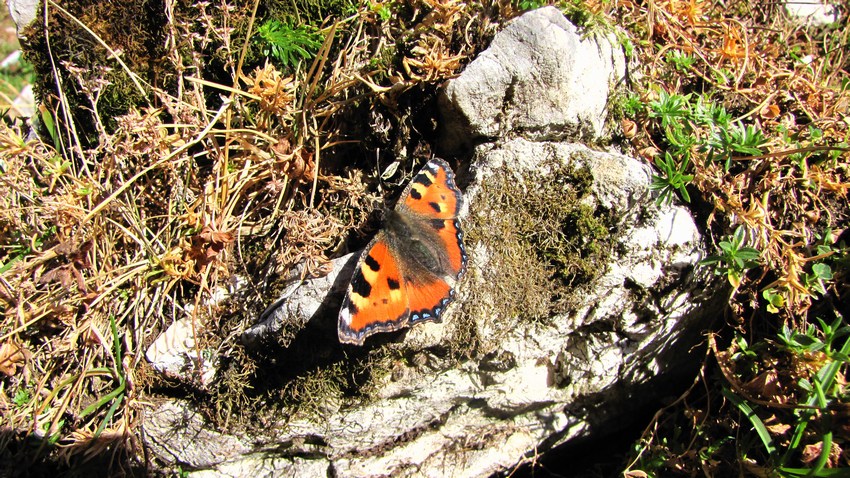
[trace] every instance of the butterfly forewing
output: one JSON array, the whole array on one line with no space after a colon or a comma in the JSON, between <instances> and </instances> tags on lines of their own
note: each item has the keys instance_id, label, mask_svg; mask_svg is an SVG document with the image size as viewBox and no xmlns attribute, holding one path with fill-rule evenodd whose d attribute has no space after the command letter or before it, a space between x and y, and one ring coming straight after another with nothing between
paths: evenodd
<instances>
[{"instance_id":1,"label":"butterfly forewing","mask_svg":"<svg viewBox=\"0 0 850 478\"><path fill-rule=\"evenodd\" d=\"M456 217L461 206L461 194L454 182L454 175L446 162L440 159L436 158L428 162L412 180L403 198L404 206L414 212L423 216L434 219L452 219Z\"/></svg>"}]
</instances>

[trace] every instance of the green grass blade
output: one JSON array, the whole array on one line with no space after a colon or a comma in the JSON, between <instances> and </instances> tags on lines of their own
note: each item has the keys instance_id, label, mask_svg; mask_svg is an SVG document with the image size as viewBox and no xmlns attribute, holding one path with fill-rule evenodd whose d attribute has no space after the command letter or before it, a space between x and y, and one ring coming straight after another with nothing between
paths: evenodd
<instances>
[{"instance_id":1,"label":"green grass blade","mask_svg":"<svg viewBox=\"0 0 850 478\"><path fill-rule=\"evenodd\" d=\"M746 401L734 394L727 388L723 387L722 391L723 395L731 402L747 417L761 440L768 454L770 455L774 454L776 450L771 437L768 431L763 423Z\"/></svg>"}]
</instances>

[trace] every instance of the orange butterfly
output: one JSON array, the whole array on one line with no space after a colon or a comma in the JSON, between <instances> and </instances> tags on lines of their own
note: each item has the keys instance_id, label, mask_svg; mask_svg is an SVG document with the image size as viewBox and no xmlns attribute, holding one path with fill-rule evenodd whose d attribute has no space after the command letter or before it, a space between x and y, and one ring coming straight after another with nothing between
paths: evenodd
<instances>
[{"instance_id":1,"label":"orange butterfly","mask_svg":"<svg viewBox=\"0 0 850 478\"><path fill-rule=\"evenodd\" d=\"M360 346L368 336L380 332L392 331L421 322L440 320L440 316L454 296L454 287L466 269L467 255L462 242L463 236L457 216L462 203L462 196L454 181L454 173L443 159L434 158L424 166L405 189L395 209L386 213L384 227L364 250L353 275L339 314L338 329L339 341Z\"/></svg>"}]
</instances>

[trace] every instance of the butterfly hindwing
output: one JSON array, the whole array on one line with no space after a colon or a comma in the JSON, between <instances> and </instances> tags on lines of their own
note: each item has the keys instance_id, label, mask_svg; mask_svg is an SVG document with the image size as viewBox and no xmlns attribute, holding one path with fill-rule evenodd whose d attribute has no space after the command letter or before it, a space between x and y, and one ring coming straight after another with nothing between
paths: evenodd
<instances>
[{"instance_id":1,"label":"butterfly hindwing","mask_svg":"<svg viewBox=\"0 0 850 478\"><path fill-rule=\"evenodd\" d=\"M398 262L392 254L384 233L379 233L362 255L352 276L351 283L343 302L339 317L338 335L341 342L361 345L366 336L378 332L395 330L407 324L409 313L407 292Z\"/></svg>"},{"instance_id":2,"label":"butterfly hindwing","mask_svg":"<svg viewBox=\"0 0 850 478\"><path fill-rule=\"evenodd\" d=\"M444 279L440 279L427 283L408 283L408 300L410 312L410 324L428 321L439 321L442 313L453 297L453 289Z\"/></svg>"}]
</instances>

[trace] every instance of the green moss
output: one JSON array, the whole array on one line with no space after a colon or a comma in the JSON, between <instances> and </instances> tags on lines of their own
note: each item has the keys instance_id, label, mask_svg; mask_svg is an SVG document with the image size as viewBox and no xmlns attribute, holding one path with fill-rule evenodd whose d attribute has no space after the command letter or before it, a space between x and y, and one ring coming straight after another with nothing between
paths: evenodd
<instances>
[{"instance_id":1,"label":"green moss","mask_svg":"<svg viewBox=\"0 0 850 478\"><path fill-rule=\"evenodd\" d=\"M471 298L464 303L465 315L482 314L540 320L569 310L574 303L573 295L581 286L591 283L604 272L613 243L615 223L608 211L590 206L586 198L591 193L592 175L587 167L575 168L553 160L543 165L542 172L524 173L523 179L517 180L515 172L506 167L495 172L481 192L480 201L474 205L467 223L467 245L483 244L490 254L488 266L477 272L483 275L469 280L488 284L486 293L471 292Z\"/></svg>"},{"instance_id":2,"label":"green moss","mask_svg":"<svg viewBox=\"0 0 850 478\"><path fill-rule=\"evenodd\" d=\"M342 362L336 362L327 366L315 369L295 378L287 383L280 392L279 400L281 405L289 410L289 415L307 418L318 419L323 418L336 409L343 397L343 391L347 386L347 370Z\"/></svg>"}]
</instances>

